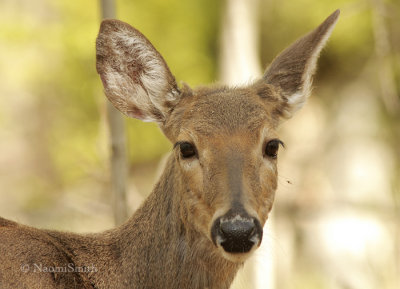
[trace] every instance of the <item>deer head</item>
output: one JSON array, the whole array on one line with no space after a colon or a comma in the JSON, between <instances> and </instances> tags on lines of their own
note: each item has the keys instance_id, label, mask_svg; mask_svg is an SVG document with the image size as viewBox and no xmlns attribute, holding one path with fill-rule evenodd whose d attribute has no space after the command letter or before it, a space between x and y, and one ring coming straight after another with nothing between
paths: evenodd
<instances>
[{"instance_id":1,"label":"deer head","mask_svg":"<svg viewBox=\"0 0 400 289\"><path fill-rule=\"evenodd\" d=\"M264 226L272 206L277 185L277 156L279 147L283 144L276 131L279 124L290 117L303 106L310 93L313 75L315 71L317 59L339 16L340 11L336 11L314 30L298 40L275 58L261 79L247 86L235 88L220 86L203 87L192 89L185 85L179 88L164 59L148 40L138 31L129 25L117 20L104 20L97 41L97 70L101 77L107 98L125 115L143 120L156 122L173 145L176 171L171 181L177 183L178 191L169 193L180 195L182 221L202 234L225 258L234 262L241 262L260 245Z\"/></svg>"}]
</instances>

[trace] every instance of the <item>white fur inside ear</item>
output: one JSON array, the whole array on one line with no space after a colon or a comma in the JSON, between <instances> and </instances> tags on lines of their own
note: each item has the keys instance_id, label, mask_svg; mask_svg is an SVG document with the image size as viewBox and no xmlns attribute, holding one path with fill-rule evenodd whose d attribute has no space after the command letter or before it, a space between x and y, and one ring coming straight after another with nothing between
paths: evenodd
<instances>
[{"instance_id":1,"label":"white fur inside ear","mask_svg":"<svg viewBox=\"0 0 400 289\"><path fill-rule=\"evenodd\" d=\"M107 95L112 103L120 110L125 114L130 117L138 118L143 121L148 122L155 121L154 117L145 113L152 110L153 104L149 101L149 97L146 92L143 88L135 84L131 78L119 72L111 70L106 72L105 76L107 80L107 91L109 92ZM143 114L139 114L138 111L132 108L140 108L141 113Z\"/></svg>"},{"instance_id":2,"label":"white fur inside ear","mask_svg":"<svg viewBox=\"0 0 400 289\"><path fill-rule=\"evenodd\" d=\"M165 63L153 49L149 49L148 43L140 37L133 37L123 32L117 34L116 39L120 39L124 41L129 49L128 53L124 53L121 57L125 57L125 61L128 65L134 62L139 62L141 65L141 69L138 73L138 84L135 85L135 91L136 93L129 95L129 102L131 102L141 106L150 101L165 117L163 104L166 100L172 102L176 99L177 91L169 91L168 72ZM145 104L145 111L150 108L150 103L148 103L148 108Z\"/></svg>"},{"instance_id":3,"label":"white fur inside ear","mask_svg":"<svg viewBox=\"0 0 400 289\"><path fill-rule=\"evenodd\" d=\"M165 119L170 107L178 102L180 94L176 86L174 78L170 72L163 58L145 37L139 32L126 24L118 24L118 30L101 36L105 38L108 49L106 55L108 60L104 62L102 77L105 83L106 93L111 102L122 112L131 117L139 118L144 121L154 121L161 122Z\"/></svg>"},{"instance_id":4,"label":"white fur inside ear","mask_svg":"<svg viewBox=\"0 0 400 289\"><path fill-rule=\"evenodd\" d=\"M303 107L306 102L309 95L309 92L303 92L303 90L299 92L298 92L287 97L288 101L287 100L288 107L284 112L283 117L287 118L291 118L295 113Z\"/></svg>"}]
</instances>

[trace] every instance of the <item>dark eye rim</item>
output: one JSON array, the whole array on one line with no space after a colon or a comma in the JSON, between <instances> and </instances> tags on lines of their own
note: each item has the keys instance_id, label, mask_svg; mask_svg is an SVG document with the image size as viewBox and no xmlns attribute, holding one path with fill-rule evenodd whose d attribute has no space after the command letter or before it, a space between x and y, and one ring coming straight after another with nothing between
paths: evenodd
<instances>
[{"instance_id":1,"label":"dark eye rim","mask_svg":"<svg viewBox=\"0 0 400 289\"><path fill-rule=\"evenodd\" d=\"M285 148L285 146L284 142L279 139L272 139L267 141L266 141L263 147L263 155L265 158L269 158L276 159L277 157L277 153L279 149L279 146L283 146L281 147ZM276 144L276 151L272 154L267 154L266 149L269 144Z\"/></svg>"},{"instance_id":2,"label":"dark eye rim","mask_svg":"<svg viewBox=\"0 0 400 289\"><path fill-rule=\"evenodd\" d=\"M174 150L177 147L179 147L180 151L180 156L184 159L189 159L195 157L197 157L197 151L196 147L193 143L185 141L180 141L174 144ZM183 154L182 150L184 146L189 146L193 149L193 153L188 155L184 155L184 152Z\"/></svg>"}]
</instances>

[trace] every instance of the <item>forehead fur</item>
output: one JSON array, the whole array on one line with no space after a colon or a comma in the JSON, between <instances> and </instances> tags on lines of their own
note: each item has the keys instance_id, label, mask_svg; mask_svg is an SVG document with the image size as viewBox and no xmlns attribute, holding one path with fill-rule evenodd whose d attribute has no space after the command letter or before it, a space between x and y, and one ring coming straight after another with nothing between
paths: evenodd
<instances>
[{"instance_id":1,"label":"forehead fur","mask_svg":"<svg viewBox=\"0 0 400 289\"><path fill-rule=\"evenodd\" d=\"M240 130L255 131L268 124L273 128L277 126L279 119L278 113L282 106L281 97L271 86L265 84L259 85L256 83L249 87L241 88L230 88L225 86L211 87L201 87L194 90L183 91L183 96L181 101L177 106L171 116L167 124L174 125L174 129L176 137L181 128L188 129L202 135L210 135L224 132L228 134L233 133Z\"/></svg>"}]
</instances>

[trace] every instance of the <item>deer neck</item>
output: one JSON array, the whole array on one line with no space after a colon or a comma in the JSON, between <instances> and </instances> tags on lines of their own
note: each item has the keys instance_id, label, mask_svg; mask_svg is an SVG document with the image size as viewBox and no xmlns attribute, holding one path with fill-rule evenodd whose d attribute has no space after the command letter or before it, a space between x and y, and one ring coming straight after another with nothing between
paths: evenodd
<instances>
[{"instance_id":1,"label":"deer neck","mask_svg":"<svg viewBox=\"0 0 400 289\"><path fill-rule=\"evenodd\" d=\"M229 261L220 256L210 240L185 221L185 210L181 196L185 190L179 179L179 170L173 156L171 156L164 172L154 190L141 207L125 224L120 227L118 240L121 251L121 259L126 269L125 273L128 279L140 289L143 284L150 288L229 288L240 265Z\"/></svg>"}]
</instances>

